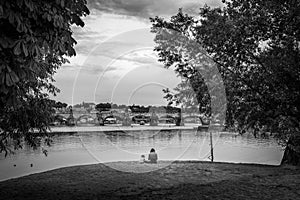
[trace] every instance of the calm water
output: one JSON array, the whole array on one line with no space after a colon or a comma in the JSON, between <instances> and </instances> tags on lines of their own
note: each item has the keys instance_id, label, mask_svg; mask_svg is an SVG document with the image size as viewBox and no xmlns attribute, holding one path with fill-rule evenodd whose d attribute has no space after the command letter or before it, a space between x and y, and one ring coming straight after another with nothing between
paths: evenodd
<instances>
[{"instance_id":1,"label":"calm water","mask_svg":"<svg viewBox=\"0 0 300 200\"><path fill-rule=\"evenodd\" d=\"M138 132L116 133L105 134L101 132L95 133L84 133L69 135L58 135L54 136L54 142L52 146L47 148L49 152L48 156L45 156L40 149L34 151L27 147L6 158L0 154L0 180L16 177L32 173L40 172L61 167L86 164L90 164L117 161L139 160L141 154L147 154L151 148L155 148L158 153L159 160L209 160L210 150L210 141L208 133L191 131L166 131L162 132L144 131L136 131ZM228 133L213 133L214 161L246 163L257 163L264 164L279 165L283 154L282 148L278 146L275 140L269 139L256 139L251 136L238 136Z\"/></svg>"}]
</instances>

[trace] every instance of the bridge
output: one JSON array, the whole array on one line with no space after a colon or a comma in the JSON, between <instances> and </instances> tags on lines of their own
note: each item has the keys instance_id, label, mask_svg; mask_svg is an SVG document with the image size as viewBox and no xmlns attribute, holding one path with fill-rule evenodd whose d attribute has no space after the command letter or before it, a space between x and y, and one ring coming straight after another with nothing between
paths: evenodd
<instances>
[{"instance_id":1,"label":"bridge","mask_svg":"<svg viewBox=\"0 0 300 200\"><path fill-rule=\"evenodd\" d=\"M73 114L74 120L76 125L99 125L98 114L99 113L79 113L73 112ZM181 118L184 123L189 123L204 124L200 114L194 113L181 113ZM175 123L175 118L178 117L178 113L154 113L158 116L158 121L161 122L168 120L169 123ZM125 113L111 112L110 111L101 113L101 114L104 120L108 118L112 117L116 119L117 123L122 123L123 120L125 116ZM65 123L70 116L70 113L56 113L56 119L60 119L60 122L65 121ZM139 116L143 116L148 119L151 115L151 113L130 113L129 116L132 122L134 117Z\"/></svg>"}]
</instances>

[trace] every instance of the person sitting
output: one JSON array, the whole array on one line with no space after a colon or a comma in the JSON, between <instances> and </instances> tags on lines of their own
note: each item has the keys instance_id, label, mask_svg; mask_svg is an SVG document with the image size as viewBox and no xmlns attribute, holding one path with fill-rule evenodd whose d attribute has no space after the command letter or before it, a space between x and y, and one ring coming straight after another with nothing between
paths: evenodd
<instances>
[{"instance_id":1,"label":"person sitting","mask_svg":"<svg viewBox=\"0 0 300 200\"><path fill-rule=\"evenodd\" d=\"M148 156L148 160L145 160L146 163L157 163L158 157L157 153L156 153L154 148L153 147L150 151L150 154Z\"/></svg>"},{"instance_id":2,"label":"person sitting","mask_svg":"<svg viewBox=\"0 0 300 200\"><path fill-rule=\"evenodd\" d=\"M140 162L140 163L144 163L145 161L145 155L141 155Z\"/></svg>"}]
</instances>

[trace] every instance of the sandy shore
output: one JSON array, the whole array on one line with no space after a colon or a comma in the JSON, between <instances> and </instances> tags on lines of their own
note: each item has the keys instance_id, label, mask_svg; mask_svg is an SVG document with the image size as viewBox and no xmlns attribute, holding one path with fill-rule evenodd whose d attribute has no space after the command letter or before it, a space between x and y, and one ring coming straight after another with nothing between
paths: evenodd
<instances>
[{"instance_id":1,"label":"sandy shore","mask_svg":"<svg viewBox=\"0 0 300 200\"><path fill-rule=\"evenodd\" d=\"M113 167L123 168L138 172L140 170L145 171L145 168L150 169L148 173L131 173L118 171L112 168L102 164L81 166L68 167L9 180L0 183L0 193L1 199L215 199L300 199L300 167L278 167L262 165L233 164L223 163L195 162L186 162L174 162L165 168L159 169L166 162L162 162L157 165L145 164L141 164L137 162L123 162L109 163Z\"/></svg>"}]
</instances>

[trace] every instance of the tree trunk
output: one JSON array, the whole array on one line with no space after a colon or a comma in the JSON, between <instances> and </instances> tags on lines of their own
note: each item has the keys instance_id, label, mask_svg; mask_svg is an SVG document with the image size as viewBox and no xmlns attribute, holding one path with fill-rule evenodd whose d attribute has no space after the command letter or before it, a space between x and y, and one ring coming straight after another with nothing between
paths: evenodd
<instances>
[{"instance_id":1,"label":"tree trunk","mask_svg":"<svg viewBox=\"0 0 300 200\"><path fill-rule=\"evenodd\" d=\"M288 142L284 153L283 158L281 162L281 166L282 164L286 164L300 166L300 136L294 136L290 138Z\"/></svg>"}]
</instances>

